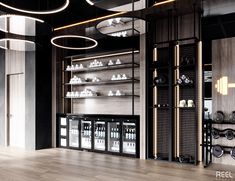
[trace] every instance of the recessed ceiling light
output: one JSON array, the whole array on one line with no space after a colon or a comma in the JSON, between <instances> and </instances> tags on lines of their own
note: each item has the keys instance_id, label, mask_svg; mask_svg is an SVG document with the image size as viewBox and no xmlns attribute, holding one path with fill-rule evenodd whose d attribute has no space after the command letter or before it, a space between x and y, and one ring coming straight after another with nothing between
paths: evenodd
<instances>
[{"instance_id":1,"label":"recessed ceiling light","mask_svg":"<svg viewBox=\"0 0 235 181\"><path fill-rule=\"evenodd\" d=\"M60 12L67 8L70 2L70 0L66 0L66 2L60 7L56 9L50 10L41 11L37 11L22 9L17 8L6 4L2 2L0 2L0 5L9 9L24 13L33 14L39 14L41 15L52 14Z\"/></svg>"},{"instance_id":2,"label":"recessed ceiling light","mask_svg":"<svg viewBox=\"0 0 235 181\"><path fill-rule=\"evenodd\" d=\"M84 36L74 35L60 35L62 36L57 36L51 39L51 43L55 46L60 48L74 50L85 50L95 48L98 44L98 42L94 39ZM94 43L94 45L85 47L71 47L60 45L57 43L55 43L55 40L61 39L65 39L63 38L69 38L82 39L90 41Z\"/></svg>"}]
</instances>

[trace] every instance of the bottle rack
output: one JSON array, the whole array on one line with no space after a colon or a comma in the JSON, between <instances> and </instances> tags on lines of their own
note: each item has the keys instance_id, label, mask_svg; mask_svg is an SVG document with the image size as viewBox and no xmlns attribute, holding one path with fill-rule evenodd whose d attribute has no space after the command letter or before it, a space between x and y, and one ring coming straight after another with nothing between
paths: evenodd
<instances>
[{"instance_id":1,"label":"bottle rack","mask_svg":"<svg viewBox=\"0 0 235 181\"><path fill-rule=\"evenodd\" d=\"M148 157L154 159L185 162L187 156L189 158L187 163L198 164L198 151L199 147L198 138L198 83L197 59L198 43L197 39L191 38L188 44L188 41L168 42L158 43L153 50L153 63L148 65L148 71L152 70L148 75L148 101L148 118L149 116L148 128L153 130L149 132L149 150ZM153 85L153 79L162 74L167 75L168 81L163 84ZM193 80L193 83L179 85L177 81L183 73ZM188 107L179 106L180 100L191 100L194 102ZM181 64L182 57L189 57L195 61L191 63L184 65Z\"/></svg>"},{"instance_id":2,"label":"bottle rack","mask_svg":"<svg viewBox=\"0 0 235 181\"><path fill-rule=\"evenodd\" d=\"M219 123L211 119L204 119L203 124L203 142L201 146L202 146L203 154L204 162L203 160L204 167L208 167L212 162L212 158L213 156L211 151L213 146L216 146L212 144L213 138L212 133L213 125L235 125L235 123L228 122L230 121L228 120L224 120L223 122ZM220 145L224 148L228 149L232 149L234 147L232 146L226 146ZM224 151L224 154L230 154L230 152L226 151Z\"/></svg>"}]
</instances>

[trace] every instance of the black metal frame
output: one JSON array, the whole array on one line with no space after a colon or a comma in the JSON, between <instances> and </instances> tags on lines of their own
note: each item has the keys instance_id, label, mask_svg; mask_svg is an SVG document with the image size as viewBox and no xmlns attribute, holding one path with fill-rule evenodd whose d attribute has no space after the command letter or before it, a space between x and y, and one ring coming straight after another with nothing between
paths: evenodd
<instances>
[{"instance_id":1,"label":"black metal frame","mask_svg":"<svg viewBox=\"0 0 235 181\"><path fill-rule=\"evenodd\" d=\"M232 123L228 121L224 120L224 121L220 123L216 122L211 119L204 119L203 124L203 141L202 145L203 155L203 161L204 167L208 167L212 162L212 155L211 151L213 146L212 139L213 141L212 132L213 125L217 124L218 125L235 125L235 123ZM225 148L234 148L231 146L222 146Z\"/></svg>"},{"instance_id":2,"label":"black metal frame","mask_svg":"<svg viewBox=\"0 0 235 181\"><path fill-rule=\"evenodd\" d=\"M174 71L176 67L175 67L172 59L172 55L168 57L172 60L168 60L168 79L169 77L168 86L168 91L169 103L168 101L169 107L169 111L170 116L168 120L168 128L169 126L168 135L168 161L178 161L178 159L173 157L174 153L173 149L174 145L174 137L173 139L174 133L174 113L173 88L175 84L174 82L173 84L174 76ZM153 134L151 130L153 126L151 122L153 113L153 109L157 108L152 106L152 99L153 95L152 91L150 91L152 83L153 78L152 75L154 68L151 67L151 61L147 61L147 93L148 91L147 98L147 149L147 153L146 157L151 159L152 157L149 151L153 146ZM195 37L191 37L191 38L180 39L176 41L169 41L156 43L159 45L164 44L169 44L168 48L172 50L172 47L177 44L190 40L191 40L195 43L191 43L181 46L195 46L195 60L197 60L197 44L199 40L199 39ZM188 70L195 72L194 82L195 81L196 82L194 87L189 87L196 91L195 92L193 99L197 100L197 76L197 62L195 62L195 66L191 67L187 67ZM195 138L195 149L194 159L195 159L193 163L196 165L198 162L198 137L196 133ZM197 118L197 110L198 112L197 106L191 110L195 109L194 110L195 116L194 121L195 119L195 133L199 132L198 131ZM169 50L169 55L173 53ZM181 70L183 68L181 67L177 67ZM167 68L163 68L166 69L167 71ZM182 89L183 87L179 88ZM152 52L151 55L153 55ZM156 46L155 44L154 47Z\"/></svg>"},{"instance_id":3,"label":"black metal frame","mask_svg":"<svg viewBox=\"0 0 235 181\"><path fill-rule=\"evenodd\" d=\"M140 148L139 133L140 128L139 127L139 116L125 115L119 115L121 116L113 115L73 115L69 114L65 115L57 114L57 138L58 142L57 147L58 147L77 150L83 150L93 152L109 154L114 155L125 156L130 157L139 158L140 154L139 152ZM136 123L136 143L135 141L136 149L135 154L131 154L125 153L123 151L123 123L125 122ZM108 150L108 123L111 122L118 122L119 124L119 134L120 148L119 152L113 152ZM95 149L94 144L94 122L97 121L105 122L105 149L104 151ZM92 130L91 135L91 149L83 148L82 149L81 138L81 133L82 135L81 126L81 122L82 120L91 121L92 126L91 129ZM79 146L77 147L71 147L69 143L69 121L70 119L78 121L78 131L79 135L78 138L79 142ZM67 119L67 126L61 126L60 123L60 118L62 117ZM62 128L66 128L67 130L67 136L63 136L61 138L60 130ZM67 145L66 147L62 146L61 147L60 140L62 138L68 139L67 140Z\"/></svg>"}]
</instances>

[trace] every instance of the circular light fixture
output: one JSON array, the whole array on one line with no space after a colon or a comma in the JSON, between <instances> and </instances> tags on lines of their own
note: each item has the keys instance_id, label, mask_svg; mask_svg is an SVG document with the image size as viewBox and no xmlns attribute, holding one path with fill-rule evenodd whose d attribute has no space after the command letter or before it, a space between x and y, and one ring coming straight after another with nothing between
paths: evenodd
<instances>
[{"instance_id":1,"label":"circular light fixture","mask_svg":"<svg viewBox=\"0 0 235 181\"><path fill-rule=\"evenodd\" d=\"M86 2L92 6L95 4L90 0L86 0Z\"/></svg>"},{"instance_id":2,"label":"circular light fixture","mask_svg":"<svg viewBox=\"0 0 235 181\"><path fill-rule=\"evenodd\" d=\"M27 40L11 38L4 38L0 39L0 48L5 50L9 50L24 51L35 51L35 42Z\"/></svg>"},{"instance_id":3,"label":"circular light fixture","mask_svg":"<svg viewBox=\"0 0 235 181\"><path fill-rule=\"evenodd\" d=\"M74 50L85 50L95 48L98 44L98 42L94 39L84 36L72 35L60 35L62 36L57 36L51 39L51 43L55 46L60 48ZM94 43L94 45L85 47L73 47L63 46L56 43L55 44L55 40L62 39L64 38L69 38L82 39L90 41Z\"/></svg>"},{"instance_id":4,"label":"circular light fixture","mask_svg":"<svg viewBox=\"0 0 235 181\"><path fill-rule=\"evenodd\" d=\"M144 22L146 21L138 18L128 17L118 17L116 18L106 19L106 20L99 22L96 26L96 28L101 34L110 36L115 37L128 37L137 36L145 33L145 31L142 27L142 24L146 23Z\"/></svg>"},{"instance_id":5,"label":"circular light fixture","mask_svg":"<svg viewBox=\"0 0 235 181\"><path fill-rule=\"evenodd\" d=\"M0 31L2 31L6 33L10 33L19 35L28 36L35 36L35 33L31 27L37 22L42 23L44 23L44 21L40 19L37 18L20 15L10 14L3 14L5 15L0 15Z\"/></svg>"},{"instance_id":6,"label":"circular light fixture","mask_svg":"<svg viewBox=\"0 0 235 181\"><path fill-rule=\"evenodd\" d=\"M19 17L27 19L36 21L41 23L45 23L43 22L45 21L37 18L26 16L20 15L10 14L6 14L4 15L0 15L0 18L6 18Z\"/></svg>"},{"instance_id":7,"label":"circular light fixture","mask_svg":"<svg viewBox=\"0 0 235 181\"><path fill-rule=\"evenodd\" d=\"M67 8L70 2L70 0L66 0L66 2L60 7L55 9L42 11L37 11L29 10L21 9L8 5L4 3L0 2L0 5L6 8L20 12L25 13L31 14L35 14L44 15L57 13L62 11Z\"/></svg>"}]
</instances>

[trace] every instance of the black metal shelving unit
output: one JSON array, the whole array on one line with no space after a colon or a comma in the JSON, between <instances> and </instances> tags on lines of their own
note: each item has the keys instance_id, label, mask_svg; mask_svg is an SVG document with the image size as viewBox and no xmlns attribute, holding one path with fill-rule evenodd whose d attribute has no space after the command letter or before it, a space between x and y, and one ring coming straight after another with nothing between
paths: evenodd
<instances>
[{"instance_id":1,"label":"black metal shelving unit","mask_svg":"<svg viewBox=\"0 0 235 181\"><path fill-rule=\"evenodd\" d=\"M148 93L148 102L147 106L148 116L148 128L150 128L148 132L148 149L149 151L147 157L153 159L172 161L177 161L182 160L181 157L190 157L190 164L198 164L198 119L198 102L197 98L198 94L197 92L198 88L197 71L197 48L198 38L192 38L187 40L177 41L161 42L154 46L153 61L158 61L158 66L150 63L148 65L148 87L147 85ZM177 77L183 74L185 74L193 80L193 84L185 84L179 85L177 82ZM152 80L156 77L163 74L167 76L167 83L154 85ZM195 106L191 107L179 107L179 100L193 100ZM180 62L181 58L187 56L188 56L193 58L195 62L188 65L181 65ZM179 65L176 64L176 48L178 48L179 54L179 60L178 61ZM168 105L161 107L157 105Z\"/></svg>"}]
</instances>

